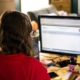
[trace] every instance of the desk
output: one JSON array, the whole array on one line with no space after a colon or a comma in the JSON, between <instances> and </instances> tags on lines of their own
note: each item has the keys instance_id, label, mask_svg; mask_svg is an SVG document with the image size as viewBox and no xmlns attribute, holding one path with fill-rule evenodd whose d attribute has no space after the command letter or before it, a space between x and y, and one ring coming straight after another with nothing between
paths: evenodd
<instances>
[{"instance_id":1,"label":"desk","mask_svg":"<svg viewBox=\"0 0 80 80\"><path fill-rule=\"evenodd\" d=\"M55 55L57 54L52 54L48 53L50 54L46 53L40 53L39 55L40 57L40 61L47 60L53 60L54 58L54 62L58 61L59 60L63 61L64 60L70 60L70 58L69 57L64 55L65 56ZM48 70L50 73L52 71L53 73L53 71L57 73L57 75L58 73L60 77L58 78L63 78L65 74L69 71L69 66L68 66L61 68L59 68L61 67L57 65L56 67L54 66L48 67L43 64ZM67 79L60 79L63 80L73 80L74 76L78 75L80 75L76 73L72 73L70 77ZM55 79L50 79L53 80L59 80L57 79L53 78ZM73 58L76 59L76 57ZM60 72L60 70L61 70L61 71ZM63 73L60 73L61 72Z\"/></svg>"}]
</instances>

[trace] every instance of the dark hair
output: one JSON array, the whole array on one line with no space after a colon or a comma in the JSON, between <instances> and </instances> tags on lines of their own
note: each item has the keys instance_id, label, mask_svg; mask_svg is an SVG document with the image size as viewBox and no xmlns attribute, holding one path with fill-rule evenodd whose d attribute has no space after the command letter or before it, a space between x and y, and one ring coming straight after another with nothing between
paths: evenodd
<instances>
[{"instance_id":1,"label":"dark hair","mask_svg":"<svg viewBox=\"0 0 80 80\"><path fill-rule=\"evenodd\" d=\"M27 55L30 56L33 54L34 50L33 51L32 41L30 33L31 33L32 29L31 23L29 18L26 14L16 11L7 11L2 15L1 20L1 32L0 30L1 36L1 45L2 53L7 54L12 54L17 53L15 54L22 52Z\"/></svg>"}]
</instances>

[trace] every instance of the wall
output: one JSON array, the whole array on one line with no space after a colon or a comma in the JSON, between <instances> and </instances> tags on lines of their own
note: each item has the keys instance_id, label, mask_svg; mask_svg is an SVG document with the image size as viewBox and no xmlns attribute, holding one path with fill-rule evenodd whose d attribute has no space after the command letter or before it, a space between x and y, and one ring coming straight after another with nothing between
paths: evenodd
<instances>
[{"instance_id":1,"label":"wall","mask_svg":"<svg viewBox=\"0 0 80 80\"><path fill-rule=\"evenodd\" d=\"M78 0L70 0L72 1L71 4L72 2L71 9L72 7L71 12L73 13L77 13L78 15Z\"/></svg>"},{"instance_id":2,"label":"wall","mask_svg":"<svg viewBox=\"0 0 80 80\"><path fill-rule=\"evenodd\" d=\"M0 16L1 14L2 13L6 10L15 10L15 1L13 0L0 0Z\"/></svg>"},{"instance_id":3,"label":"wall","mask_svg":"<svg viewBox=\"0 0 80 80\"><path fill-rule=\"evenodd\" d=\"M15 0L15 6L16 10L21 11L21 0Z\"/></svg>"},{"instance_id":4,"label":"wall","mask_svg":"<svg viewBox=\"0 0 80 80\"><path fill-rule=\"evenodd\" d=\"M33 10L37 10L41 8L45 7L49 5L49 0L21 0L21 11L25 13L27 13L27 11Z\"/></svg>"},{"instance_id":5,"label":"wall","mask_svg":"<svg viewBox=\"0 0 80 80\"><path fill-rule=\"evenodd\" d=\"M80 0L78 0L78 15L80 15Z\"/></svg>"},{"instance_id":6,"label":"wall","mask_svg":"<svg viewBox=\"0 0 80 80\"><path fill-rule=\"evenodd\" d=\"M49 5L49 0L21 0L21 11L25 13L28 11L32 10L36 10L47 6ZM72 7L71 5L72 9L71 12L73 13L77 13L78 14L79 13L80 15L80 0L71 0L72 2ZM35 3L35 4L34 5L34 3Z\"/></svg>"},{"instance_id":7,"label":"wall","mask_svg":"<svg viewBox=\"0 0 80 80\"><path fill-rule=\"evenodd\" d=\"M36 10L47 6L49 5L49 0L0 0L0 15L3 11L8 10L16 10L14 9L21 11L25 13L28 11L32 10ZM80 0L72 0L72 13L78 13L80 16ZM34 5L34 3L35 3L35 4ZM77 8L78 8L78 9L77 10Z\"/></svg>"}]
</instances>

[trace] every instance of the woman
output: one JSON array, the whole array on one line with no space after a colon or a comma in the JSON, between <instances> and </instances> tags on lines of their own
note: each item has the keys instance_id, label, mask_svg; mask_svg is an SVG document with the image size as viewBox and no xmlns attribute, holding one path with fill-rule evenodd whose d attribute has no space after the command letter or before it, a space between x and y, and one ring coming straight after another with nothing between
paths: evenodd
<instances>
[{"instance_id":1,"label":"woman","mask_svg":"<svg viewBox=\"0 0 80 80\"><path fill-rule=\"evenodd\" d=\"M7 11L5 12L4 12L1 18L0 25L1 25L0 36L1 51L0 54L0 80L50 80L50 78L48 74L47 75L47 71L38 60L32 57L30 56L32 56L34 52L32 44L31 36L32 28L31 23L27 15L24 14L20 12L16 11Z\"/></svg>"}]
</instances>

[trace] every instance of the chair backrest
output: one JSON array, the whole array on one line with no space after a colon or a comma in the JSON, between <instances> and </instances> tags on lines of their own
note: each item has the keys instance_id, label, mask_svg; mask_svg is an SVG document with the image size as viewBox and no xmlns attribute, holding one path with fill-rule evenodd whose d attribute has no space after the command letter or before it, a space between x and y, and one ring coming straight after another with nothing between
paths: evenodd
<instances>
[{"instance_id":1,"label":"chair backrest","mask_svg":"<svg viewBox=\"0 0 80 80\"><path fill-rule=\"evenodd\" d=\"M34 21L38 22L38 15L49 14L51 13L55 13L57 10L55 6L53 5L49 5L48 7L34 11L28 11L27 13L30 17L32 22L34 19Z\"/></svg>"}]
</instances>

